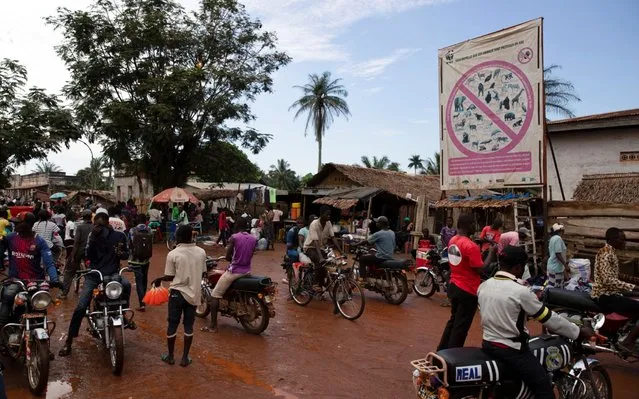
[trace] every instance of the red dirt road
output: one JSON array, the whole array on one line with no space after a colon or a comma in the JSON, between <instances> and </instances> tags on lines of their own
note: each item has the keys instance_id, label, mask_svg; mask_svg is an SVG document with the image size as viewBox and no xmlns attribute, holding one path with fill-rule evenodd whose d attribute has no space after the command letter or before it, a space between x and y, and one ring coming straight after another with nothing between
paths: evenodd
<instances>
[{"instance_id":1,"label":"red dirt road","mask_svg":"<svg viewBox=\"0 0 639 399\"><path fill-rule=\"evenodd\" d=\"M286 286L280 283L275 317L261 336L248 335L235 320L220 317L220 333L213 335L199 332L199 328L205 325L205 320L196 320L196 332L191 354L194 363L188 368L166 365L160 361L160 354L165 351L166 307L147 308L147 313L136 313L137 331L126 331L125 367L122 378L111 376L107 353L83 329L69 358L57 358L53 361L47 398L236 398L414 398L409 360L422 357L436 346L449 314L449 308L441 308L442 296L426 299L411 294L402 306L389 305L377 294L367 293L366 311L358 321L351 322L332 314L331 303L314 301L304 308L287 299ZM639 376L639 366L626 364L611 356L599 356L611 374L616 398L637 397L633 384ZM52 350L57 353L62 344L75 303L75 294L54 308L50 313L58 325L52 340ZM283 275L280 265L283 249L281 245L276 252L260 252L254 259L253 273L268 275L279 283ZM13 363L4 358L8 370L5 375L9 399L30 397L24 378ZM151 280L162 274L166 248L157 245L150 273ZM479 345L482 336L478 317L472 327L467 346ZM182 338L180 329L176 355L182 351ZM137 306L137 296L133 292L132 299ZM221 254L221 250L208 251L213 254Z\"/></svg>"}]
</instances>

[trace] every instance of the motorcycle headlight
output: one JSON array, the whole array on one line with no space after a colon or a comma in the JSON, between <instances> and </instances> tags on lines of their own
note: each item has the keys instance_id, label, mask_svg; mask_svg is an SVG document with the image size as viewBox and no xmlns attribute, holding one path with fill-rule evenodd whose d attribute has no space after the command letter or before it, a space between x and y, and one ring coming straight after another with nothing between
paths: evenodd
<instances>
[{"instance_id":1,"label":"motorcycle headlight","mask_svg":"<svg viewBox=\"0 0 639 399\"><path fill-rule=\"evenodd\" d=\"M122 284L116 281L111 281L106 285L105 290L106 297L113 300L117 299L121 296L123 289Z\"/></svg>"},{"instance_id":2,"label":"motorcycle headlight","mask_svg":"<svg viewBox=\"0 0 639 399\"><path fill-rule=\"evenodd\" d=\"M39 291L32 295L31 300L31 306L36 310L41 311L46 309L50 304L52 300L50 293L46 291Z\"/></svg>"}]
</instances>

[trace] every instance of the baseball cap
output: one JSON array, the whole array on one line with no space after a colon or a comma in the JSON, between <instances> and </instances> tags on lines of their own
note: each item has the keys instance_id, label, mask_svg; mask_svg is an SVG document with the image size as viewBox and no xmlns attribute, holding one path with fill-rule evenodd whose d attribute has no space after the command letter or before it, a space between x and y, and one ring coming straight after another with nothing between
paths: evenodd
<instances>
[{"instance_id":1,"label":"baseball cap","mask_svg":"<svg viewBox=\"0 0 639 399\"><path fill-rule=\"evenodd\" d=\"M531 237L531 233L530 230L525 227L521 227L520 229L519 227L518 233L527 237Z\"/></svg>"},{"instance_id":2,"label":"baseball cap","mask_svg":"<svg viewBox=\"0 0 639 399\"><path fill-rule=\"evenodd\" d=\"M101 207L97 209L95 214L97 215L98 214L103 213L108 215L108 211L104 208L101 208Z\"/></svg>"},{"instance_id":3,"label":"baseball cap","mask_svg":"<svg viewBox=\"0 0 639 399\"><path fill-rule=\"evenodd\" d=\"M26 222L31 224L35 224L36 220L36 218L34 214L30 212L24 211L23 211L14 216L11 221L16 224Z\"/></svg>"},{"instance_id":4,"label":"baseball cap","mask_svg":"<svg viewBox=\"0 0 639 399\"><path fill-rule=\"evenodd\" d=\"M555 232L562 230L564 230L564 225L558 223L554 223L552 227L552 231Z\"/></svg>"},{"instance_id":5,"label":"baseball cap","mask_svg":"<svg viewBox=\"0 0 639 399\"><path fill-rule=\"evenodd\" d=\"M376 218L373 220L377 223L384 223L388 224L389 222L387 217L383 216L380 216Z\"/></svg>"}]
</instances>

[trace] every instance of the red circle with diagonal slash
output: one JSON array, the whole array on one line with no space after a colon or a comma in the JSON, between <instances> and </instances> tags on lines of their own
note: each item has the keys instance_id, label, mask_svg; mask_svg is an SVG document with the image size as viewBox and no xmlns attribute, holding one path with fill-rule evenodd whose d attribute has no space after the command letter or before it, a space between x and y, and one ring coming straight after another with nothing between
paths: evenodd
<instances>
[{"instance_id":1,"label":"red circle with diagonal slash","mask_svg":"<svg viewBox=\"0 0 639 399\"><path fill-rule=\"evenodd\" d=\"M532 86L524 73L516 66L508 62L495 60L481 63L468 70L458 81L453 88L449 97L446 109L446 125L449 137L457 148L468 157L477 158L484 156L490 156L507 153L515 147L523 138L526 134L533 118L534 103ZM464 84L470 76L479 71L491 67L499 67L507 70L515 74L525 87L528 111L521 127L518 132L515 132L497 115L487 106L483 104L482 99L476 97ZM505 134L510 138L511 142L499 150L494 152L486 153L475 152L469 149L460 142L456 135L451 117L451 110L455 98L458 91L461 91L467 98L471 102L479 109Z\"/></svg>"}]
</instances>

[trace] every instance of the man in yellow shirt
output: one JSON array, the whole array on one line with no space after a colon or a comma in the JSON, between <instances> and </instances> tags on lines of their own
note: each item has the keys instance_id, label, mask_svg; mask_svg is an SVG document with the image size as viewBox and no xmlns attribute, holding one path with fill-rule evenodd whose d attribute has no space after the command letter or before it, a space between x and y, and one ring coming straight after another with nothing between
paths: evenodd
<instances>
[{"instance_id":1,"label":"man in yellow shirt","mask_svg":"<svg viewBox=\"0 0 639 399\"><path fill-rule=\"evenodd\" d=\"M11 224L9 220L9 216L8 211L9 210L3 209L1 210L0 211L0 237L4 237L5 236L10 232Z\"/></svg>"}]
</instances>

